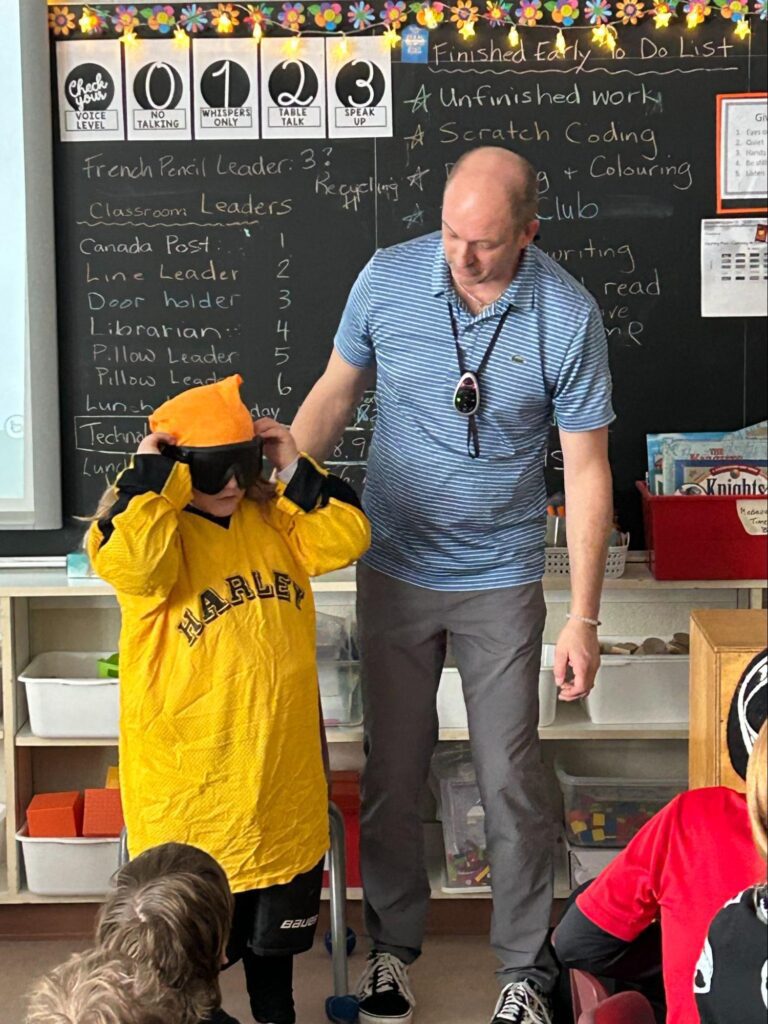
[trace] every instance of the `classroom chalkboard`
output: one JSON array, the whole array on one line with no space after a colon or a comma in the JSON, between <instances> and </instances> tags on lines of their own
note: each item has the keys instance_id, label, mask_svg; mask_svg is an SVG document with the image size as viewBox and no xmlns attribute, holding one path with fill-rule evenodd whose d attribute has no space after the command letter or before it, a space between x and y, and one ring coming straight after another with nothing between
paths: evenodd
<instances>
[{"instance_id":1,"label":"classroom chalkboard","mask_svg":"<svg viewBox=\"0 0 768 1024\"><path fill-rule=\"evenodd\" d=\"M591 44L588 32L571 37L565 58L555 54L552 33L531 32L515 52L483 25L469 45L446 26L431 33L429 64L393 61L393 138L161 142L55 143L55 189L65 530L43 534L0 534L0 554L61 553L74 547L83 528L72 517L86 515L137 444L151 409L181 389L239 371L245 378L244 396L254 412L289 422L326 362L350 285L372 251L439 228L441 191L448 171L461 153L479 144L505 145L525 155L538 168L541 203L540 245L593 292L602 310L609 339L617 418L611 429L611 454L619 519L636 547L644 544L634 481L644 475L646 431L736 428L766 417L764 320L700 318L700 221L715 211L715 96L765 88L766 24L753 18L751 40L735 40L732 24L717 16L692 33L679 24L659 33L649 23L621 31L615 54ZM361 486L376 408L374 394L368 394L330 460L337 472ZM560 454L554 430L546 471L553 490L562 482ZM392 280L390 301L398 310L398 281Z\"/></svg>"}]
</instances>

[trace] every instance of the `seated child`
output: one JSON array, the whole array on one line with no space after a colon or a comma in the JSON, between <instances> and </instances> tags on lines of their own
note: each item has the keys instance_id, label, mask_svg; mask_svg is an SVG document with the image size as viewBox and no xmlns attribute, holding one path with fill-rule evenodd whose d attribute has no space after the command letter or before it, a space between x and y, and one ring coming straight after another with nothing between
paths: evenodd
<instances>
[{"instance_id":1,"label":"seated child","mask_svg":"<svg viewBox=\"0 0 768 1024\"><path fill-rule=\"evenodd\" d=\"M231 927L234 902L226 876L217 862L204 851L184 844L169 843L148 850L120 869L97 920L96 942L103 956L127 957L143 975L156 977L159 988L172 994L178 1015L178 1024L197 1024L203 1020L218 1024L238 1024L222 1010L219 976Z\"/></svg>"},{"instance_id":2,"label":"seated child","mask_svg":"<svg viewBox=\"0 0 768 1024\"><path fill-rule=\"evenodd\" d=\"M180 1021L173 994L162 990L152 972L144 973L128 958L105 956L99 949L76 954L37 982L29 997L25 1024L171 1024Z\"/></svg>"},{"instance_id":3,"label":"seated child","mask_svg":"<svg viewBox=\"0 0 768 1024\"><path fill-rule=\"evenodd\" d=\"M752 842L749 814L745 795L722 786L688 791L676 797L653 817L597 878L583 890L567 910L552 938L561 965L624 981L638 981L638 963L648 970L649 936L658 919L661 923L661 963L667 1007L667 1024L690 1024L698 1018L691 981L711 918L733 894L765 877L765 867ZM766 718L765 694L752 703L751 714L757 719L738 734L739 749L730 749L734 769L744 778L746 761L758 730ZM733 701L739 700L739 687Z\"/></svg>"},{"instance_id":4,"label":"seated child","mask_svg":"<svg viewBox=\"0 0 768 1024\"><path fill-rule=\"evenodd\" d=\"M754 842L762 862L762 872L758 883L729 900L713 920L698 963L694 980L694 992L702 1024L765 1024L768 1014L768 886L766 882L766 859L768 855L768 724L764 723L750 758L747 777L747 798Z\"/></svg>"}]
</instances>

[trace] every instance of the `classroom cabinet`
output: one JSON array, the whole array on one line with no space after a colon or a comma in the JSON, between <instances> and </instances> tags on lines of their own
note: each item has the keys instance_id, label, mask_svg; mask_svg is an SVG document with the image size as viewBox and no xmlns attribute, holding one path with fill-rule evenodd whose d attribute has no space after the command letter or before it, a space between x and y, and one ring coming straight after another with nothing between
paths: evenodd
<instances>
[{"instance_id":1,"label":"classroom cabinet","mask_svg":"<svg viewBox=\"0 0 768 1024\"><path fill-rule=\"evenodd\" d=\"M34 792L102 786L108 766L118 763L115 739L41 739L30 731L24 687L17 679L34 656L47 651L108 651L117 649L120 619L112 589L97 579L69 581L63 569L15 571L0 570L0 636L2 643L2 720L0 724L0 801L8 806L5 827L5 864L0 860L0 903L71 902L74 898L33 896L27 889L16 833L23 826L25 809ZM601 617L606 636L664 635L687 629L692 610L707 608L726 610L762 603L761 581L658 583L650 575L644 563L632 563L622 579L606 581ZM553 764L560 755L573 765L592 744L608 740L618 764L631 752L633 759L659 759L685 774L688 761L688 728L686 724L595 724L588 719L582 704L559 704L554 722L540 727L544 763L555 813L563 812ZM355 585L352 568L321 577L312 584L318 609L337 613L343 605L354 615ZM333 768L360 768L363 762L361 726L327 729ZM567 578L545 578L548 613L545 642L553 642L565 621L569 598ZM440 824L434 822L427 827L426 838L433 897L463 899L472 895L449 896L444 891L444 857ZM565 896L568 890L565 846L559 843L556 896ZM440 744L467 739L466 729L440 729ZM425 801L425 819L436 817L427 797ZM349 890L349 898L360 898L360 889ZM99 899L85 896L76 902Z\"/></svg>"},{"instance_id":2,"label":"classroom cabinet","mask_svg":"<svg viewBox=\"0 0 768 1024\"><path fill-rule=\"evenodd\" d=\"M764 700L768 665L768 611L753 610L734 615L714 610L698 610L692 615L691 634L690 744L690 787L725 785L744 792L744 781L732 768L728 742L729 733L753 733L756 723L755 708ZM739 691L735 706L732 698Z\"/></svg>"}]
</instances>

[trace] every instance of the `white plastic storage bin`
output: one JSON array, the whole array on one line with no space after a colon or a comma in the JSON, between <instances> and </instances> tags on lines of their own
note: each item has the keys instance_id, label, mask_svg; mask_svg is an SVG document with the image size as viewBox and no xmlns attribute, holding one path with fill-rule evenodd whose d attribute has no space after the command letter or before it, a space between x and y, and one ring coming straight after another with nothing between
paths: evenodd
<instances>
[{"instance_id":1,"label":"white plastic storage bin","mask_svg":"<svg viewBox=\"0 0 768 1024\"><path fill-rule=\"evenodd\" d=\"M615 848L599 848L575 847L567 842L569 871L569 882L571 889L575 889L583 884L596 878L621 851Z\"/></svg>"},{"instance_id":2,"label":"white plastic storage bin","mask_svg":"<svg viewBox=\"0 0 768 1024\"><path fill-rule=\"evenodd\" d=\"M18 677L25 684L29 714L30 728L33 734L43 738L117 738L119 729L119 684L116 678L100 678L98 672L98 659L105 654L90 652L47 652L36 657Z\"/></svg>"},{"instance_id":3,"label":"white plastic storage bin","mask_svg":"<svg viewBox=\"0 0 768 1024\"><path fill-rule=\"evenodd\" d=\"M482 806L474 768L466 751L446 751L436 754L433 760L433 771L439 783L446 865L446 882L442 888L446 893L461 892L470 889L474 892L490 892L490 867L487 859L484 810Z\"/></svg>"},{"instance_id":4,"label":"white plastic storage bin","mask_svg":"<svg viewBox=\"0 0 768 1024\"><path fill-rule=\"evenodd\" d=\"M31 893L43 896L101 896L108 891L111 878L119 866L120 839L53 838L29 838L26 826L15 835L22 848L28 889Z\"/></svg>"},{"instance_id":5,"label":"white plastic storage bin","mask_svg":"<svg viewBox=\"0 0 768 1024\"><path fill-rule=\"evenodd\" d=\"M468 725L466 708L463 696L460 674L457 668L444 668L437 696L437 708L440 729L466 729ZM543 644L542 660L539 678L539 727L550 726L555 721L557 706L557 690L554 679L554 656L555 644Z\"/></svg>"},{"instance_id":6,"label":"white plastic storage bin","mask_svg":"<svg viewBox=\"0 0 768 1024\"><path fill-rule=\"evenodd\" d=\"M571 846L623 848L649 819L679 793L687 789L686 766L659 758L649 758L647 752L632 751L624 744L617 761L617 751L606 742L591 745L581 744L577 762L558 756L555 760L555 771L563 794L566 839Z\"/></svg>"},{"instance_id":7,"label":"white plastic storage bin","mask_svg":"<svg viewBox=\"0 0 768 1024\"><path fill-rule=\"evenodd\" d=\"M674 654L658 655L603 655L594 688L584 702L591 721L599 724L652 723L687 724L689 720L689 656ZM602 643L633 642L641 645L643 638L626 638L600 637Z\"/></svg>"},{"instance_id":8,"label":"white plastic storage bin","mask_svg":"<svg viewBox=\"0 0 768 1024\"><path fill-rule=\"evenodd\" d=\"M318 671L323 719L326 727L349 727L361 725L362 720L362 704L360 686L360 662L318 660Z\"/></svg>"}]
</instances>

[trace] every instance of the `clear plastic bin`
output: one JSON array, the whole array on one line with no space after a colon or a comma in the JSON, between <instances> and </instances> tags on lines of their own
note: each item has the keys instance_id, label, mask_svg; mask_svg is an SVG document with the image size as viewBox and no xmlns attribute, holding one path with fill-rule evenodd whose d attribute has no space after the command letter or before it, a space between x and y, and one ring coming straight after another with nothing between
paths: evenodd
<instances>
[{"instance_id":1,"label":"clear plastic bin","mask_svg":"<svg viewBox=\"0 0 768 1024\"><path fill-rule=\"evenodd\" d=\"M31 730L34 735L44 738L117 738L119 727L119 682L117 678L104 678L99 676L99 659L108 656L110 652L47 652L37 656L18 677L25 685Z\"/></svg>"},{"instance_id":2,"label":"clear plastic bin","mask_svg":"<svg viewBox=\"0 0 768 1024\"><path fill-rule=\"evenodd\" d=\"M318 661L337 661L354 660L358 657L353 634L351 611L343 607L331 606L335 609L332 613L326 610L318 609L316 613L316 647Z\"/></svg>"},{"instance_id":3,"label":"clear plastic bin","mask_svg":"<svg viewBox=\"0 0 768 1024\"><path fill-rule=\"evenodd\" d=\"M678 794L688 788L685 775L663 774L666 767L646 757L637 775L630 775L633 766L625 764L626 776L613 774L574 774L559 757L555 759L555 771L563 794L566 838L570 846L619 848L625 846L647 821ZM593 766L585 765L580 771L589 771Z\"/></svg>"},{"instance_id":4,"label":"clear plastic bin","mask_svg":"<svg viewBox=\"0 0 768 1024\"><path fill-rule=\"evenodd\" d=\"M360 686L360 664L355 661L340 661L318 660L318 674L323 717L326 727L349 727L361 725L362 720L362 702Z\"/></svg>"},{"instance_id":5,"label":"clear plastic bin","mask_svg":"<svg viewBox=\"0 0 768 1024\"><path fill-rule=\"evenodd\" d=\"M574 847L567 842L569 871L569 882L571 889L575 889L587 882L596 878L621 851L616 848L602 848Z\"/></svg>"},{"instance_id":6,"label":"clear plastic bin","mask_svg":"<svg viewBox=\"0 0 768 1024\"><path fill-rule=\"evenodd\" d=\"M59 839L28 837L26 825L16 836L22 850L28 888L31 893L44 896L97 896L107 894L112 876L119 867L120 839L63 838Z\"/></svg>"},{"instance_id":7,"label":"clear plastic bin","mask_svg":"<svg viewBox=\"0 0 768 1024\"><path fill-rule=\"evenodd\" d=\"M433 760L433 771L439 783L442 812L442 823L446 862L446 892L469 890L490 892L490 866L487 858L484 811L482 806L474 768L466 753L462 751L447 751L436 754Z\"/></svg>"}]
</instances>

